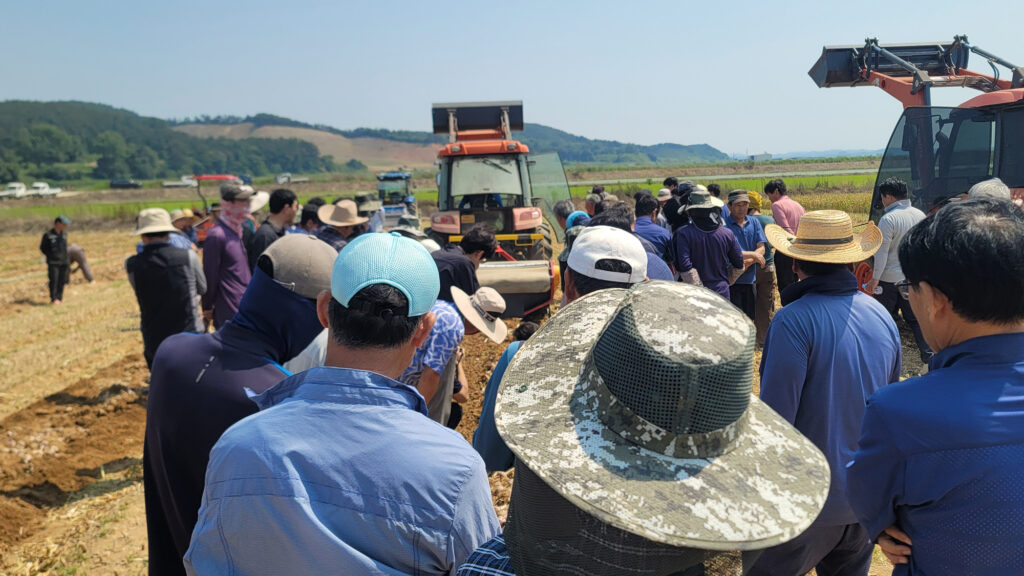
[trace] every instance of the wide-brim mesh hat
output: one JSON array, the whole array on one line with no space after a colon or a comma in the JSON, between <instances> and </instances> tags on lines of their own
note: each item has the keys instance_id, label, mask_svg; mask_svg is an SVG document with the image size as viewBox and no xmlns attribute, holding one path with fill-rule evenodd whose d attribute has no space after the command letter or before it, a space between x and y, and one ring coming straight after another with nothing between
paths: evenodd
<instances>
[{"instance_id":1,"label":"wide-brim mesh hat","mask_svg":"<svg viewBox=\"0 0 1024 576\"><path fill-rule=\"evenodd\" d=\"M724 204L719 198L715 197L703 186L696 186L694 190L690 193L689 199L689 203L680 208L680 212L698 209L712 209L716 208L720 209Z\"/></svg>"},{"instance_id":2,"label":"wide-brim mesh hat","mask_svg":"<svg viewBox=\"0 0 1024 576\"><path fill-rule=\"evenodd\" d=\"M747 317L714 292L687 284L650 282L630 288L599 291L573 302L548 321L517 353L501 382L495 412L497 429L511 450L544 482L585 512L613 526L664 544L710 550L754 550L786 542L803 532L818 515L828 494L829 466L820 451L785 420L752 395L754 327Z\"/></svg>"},{"instance_id":3,"label":"wide-brim mesh hat","mask_svg":"<svg viewBox=\"0 0 1024 576\"><path fill-rule=\"evenodd\" d=\"M173 226L171 218L168 212L162 208L148 208L140 211L138 217L137 228L132 235L155 234L178 232L177 228Z\"/></svg>"},{"instance_id":4,"label":"wide-brim mesh hat","mask_svg":"<svg viewBox=\"0 0 1024 576\"><path fill-rule=\"evenodd\" d=\"M873 222L868 222L864 232L854 235L851 219L847 213L835 209L806 212L800 219L795 237L778 225L770 224L765 227L765 235L772 248L794 259L813 262L843 264L857 263L867 259L876 253L882 242L881 232Z\"/></svg>"}]
</instances>

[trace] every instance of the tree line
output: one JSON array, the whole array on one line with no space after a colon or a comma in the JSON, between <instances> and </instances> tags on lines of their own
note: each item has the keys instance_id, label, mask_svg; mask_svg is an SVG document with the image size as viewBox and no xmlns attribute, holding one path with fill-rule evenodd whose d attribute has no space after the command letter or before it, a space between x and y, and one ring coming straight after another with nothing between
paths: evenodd
<instances>
[{"instance_id":1,"label":"tree line","mask_svg":"<svg viewBox=\"0 0 1024 576\"><path fill-rule=\"evenodd\" d=\"M71 180L87 177L102 179L123 178L147 179L173 177L183 174L218 173L250 174L256 176L286 172L306 173L335 170L336 166L330 157L320 155L315 145L298 139L256 139L198 138L173 130L171 123L103 105L78 102L37 102L9 101L0 103L0 181L17 180L23 173L38 179Z\"/></svg>"}]
</instances>

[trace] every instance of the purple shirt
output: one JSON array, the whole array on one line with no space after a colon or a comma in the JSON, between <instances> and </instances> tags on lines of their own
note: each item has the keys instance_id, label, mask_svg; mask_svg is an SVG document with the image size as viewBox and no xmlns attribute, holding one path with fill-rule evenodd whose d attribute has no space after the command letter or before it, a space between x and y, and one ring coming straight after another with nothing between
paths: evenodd
<instances>
[{"instance_id":1,"label":"purple shirt","mask_svg":"<svg viewBox=\"0 0 1024 576\"><path fill-rule=\"evenodd\" d=\"M742 251L734 234L724 227L720 227L711 232L703 231L691 224L678 229L675 235L676 249L676 269L680 272L696 269L702 283L706 287L729 299L729 283L728 264L737 269L743 267Z\"/></svg>"},{"instance_id":2,"label":"purple shirt","mask_svg":"<svg viewBox=\"0 0 1024 576\"><path fill-rule=\"evenodd\" d=\"M218 221L208 232L203 249L203 267L208 286L207 291L202 300L203 310L214 309L214 325L218 329L234 316L251 277L246 251L240 237L233 231L222 223Z\"/></svg>"}]
</instances>

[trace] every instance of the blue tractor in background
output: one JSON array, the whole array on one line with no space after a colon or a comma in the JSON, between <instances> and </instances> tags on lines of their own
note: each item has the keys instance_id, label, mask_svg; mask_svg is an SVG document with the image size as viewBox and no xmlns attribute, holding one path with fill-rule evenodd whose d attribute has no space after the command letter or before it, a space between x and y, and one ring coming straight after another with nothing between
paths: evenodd
<instances>
[{"instance_id":1,"label":"blue tractor in background","mask_svg":"<svg viewBox=\"0 0 1024 576\"><path fill-rule=\"evenodd\" d=\"M411 174L404 172L386 172L376 174L378 182L377 188L379 199L383 205L383 225L385 229L389 229L397 225L400 218L404 215L417 215L417 208L411 190Z\"/></svg>"}]
</instances>

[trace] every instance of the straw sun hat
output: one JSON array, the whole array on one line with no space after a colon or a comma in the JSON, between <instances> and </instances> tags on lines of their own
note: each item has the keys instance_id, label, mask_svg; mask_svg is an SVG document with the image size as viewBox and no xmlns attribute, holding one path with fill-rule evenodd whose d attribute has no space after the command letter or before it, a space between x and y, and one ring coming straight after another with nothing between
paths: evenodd
<instances>
[{"instance_id":1,"label":"straw sun hat","mask_svg":"<svg viewBox=\"0 0 1024 576\"><path fill-rule=\"evenodd\" d=\"M882 239L881 232L873 222L868 222L867 227L861 234L854 234L851 219L846 212L835 210L823 210L804 213L800 220L795 237L778 225L770 224L765 228L765 235L770 245L776 250L794 259L822 263L847 264L863 261L875 254L881 245Z\"/></svg>"}]
</instances>

